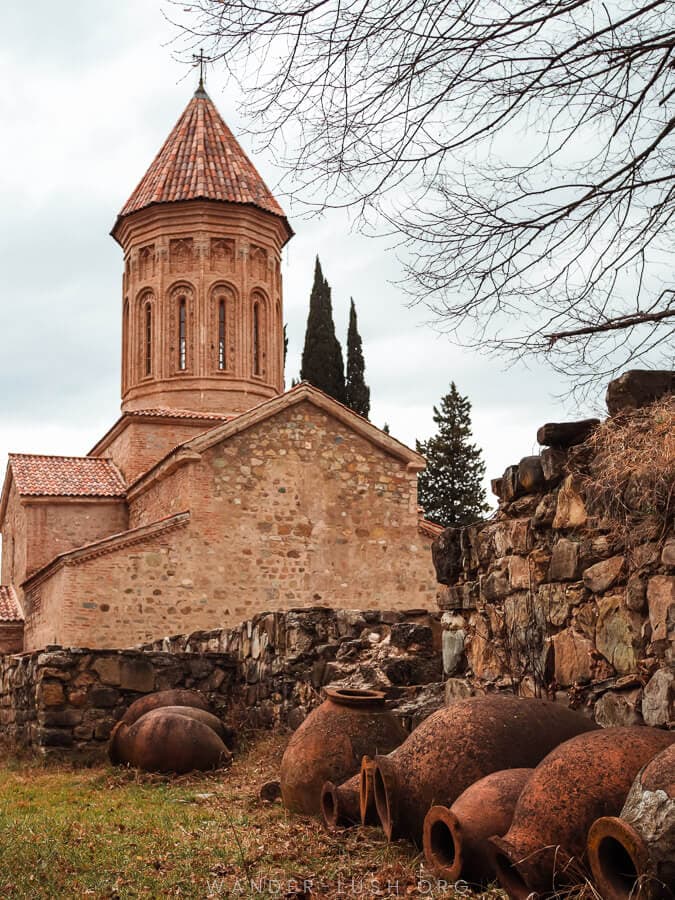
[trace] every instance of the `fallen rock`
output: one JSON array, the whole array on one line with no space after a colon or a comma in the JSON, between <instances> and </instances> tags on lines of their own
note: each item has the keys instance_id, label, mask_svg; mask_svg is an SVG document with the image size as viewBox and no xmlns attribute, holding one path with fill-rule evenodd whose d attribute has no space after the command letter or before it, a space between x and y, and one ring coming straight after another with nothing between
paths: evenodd
<instances>
[{"instance_id":1,"label":"fallen rock","mask_svg":"<svg viewBox=\"0 0 675 900\"><path fill-rule=\"evenodd\" d=\"M630 370L608 384L606 396L606 402L609 413L613 416L620 412L634 410L647 405L667 395L675 393L675 371L661 370Z\"/></svg>"},{"instance_id":2,"label":"fallen rock","mask_svg":"<svg viewBox=\"0 0 675 900\"><path fill-rule=\"evenodd\" d=\"M604 727L628 726L643 725L643 718L639 711L641 692L639 688L628 691L609 691L602 695L595 705L594 716L596 723Z\"/></svg>"}]
</instances>

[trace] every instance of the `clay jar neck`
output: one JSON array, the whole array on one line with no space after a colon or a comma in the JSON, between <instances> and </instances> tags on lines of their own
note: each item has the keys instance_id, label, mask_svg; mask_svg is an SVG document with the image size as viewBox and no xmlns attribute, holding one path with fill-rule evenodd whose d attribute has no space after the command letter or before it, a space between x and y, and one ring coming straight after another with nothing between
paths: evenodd
<instances>
[{"instance_id":1,"label":"clay jar neck","mask_svg":"<svg viewBox=\"0 0 675 900\"><path fill-rule=\"evenodd\" d=\"M635 829L625 821L617 817L605 817L596 821L590 829L588 839L588 854L594 876L605 900L627 900L636 896L640 880L649 874L649 851L643 839Z\"/></svg>"},{"instance_id":2,"label":"clay jar neck","mask_svg":"<svg viewBox=\"0 0 675 900\"><path fill-rule=\"evenodd\" d=\"M385 756L376 756L374 760L373 785L374 802L378 818L386 837L390 841L400 836L401 832L397 801L398 791L396 765L391 759Z\"/></svg>"},{"instance_id":3,"label":"clay jar neck","mask_svg":"<svg viewBox=\"0 0 675 900\"><path fill-rule=\"evenodd\" d=\"M325 824L330 827L336 827L338 823L340 815L340 802L337 787L331 782L326 782L323 787L320 801L322 814Z\"/></svg>"},{"instance_id":4,"label":"clay jar neck","mask_svg":"<svg viewBox=\"0 0 675 900\"><path fill-rule=\"evenodd\" d=\"M510 844L498 837L491 837L490 842L492 848L494 867L500 884L507 892L511 900L528 900L533 894L525 879L526 875L521 869L524 858L527 854L523 854L515 850Z\"/></svg>"},{"instance_id":5,"label":"clay jar neck","mask_svg":"<svg viewBox=\"0 0 675 900\"><path fill-rule=\"evenodd\" d=\"M327 700L340 706L352 708L356 710L369 711L384 711L385 707L385 694L379 691L366 689L357 689L337 687L325 687L324 692Z\"/></svg>"}]
</instances>

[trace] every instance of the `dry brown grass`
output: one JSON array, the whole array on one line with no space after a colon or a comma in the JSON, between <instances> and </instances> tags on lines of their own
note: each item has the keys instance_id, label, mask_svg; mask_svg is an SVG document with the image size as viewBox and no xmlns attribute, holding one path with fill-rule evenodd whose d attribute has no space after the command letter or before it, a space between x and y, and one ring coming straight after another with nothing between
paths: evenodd
<instances>
[{"instance_id":1,"label":"dry brown grass","mask_svg":"<svg viewBox=\"0 0 675 900\"><path fill-rule=\"evenodd\" d=\"M675 397L670 396L638 411L609 418L599 426L576 456L577 464L572 466L579 478L589 511L605 520L611 529L621 533L629 546L643 539L660 539L672 526L675 513Z\"/></svg>"}]
</instances>

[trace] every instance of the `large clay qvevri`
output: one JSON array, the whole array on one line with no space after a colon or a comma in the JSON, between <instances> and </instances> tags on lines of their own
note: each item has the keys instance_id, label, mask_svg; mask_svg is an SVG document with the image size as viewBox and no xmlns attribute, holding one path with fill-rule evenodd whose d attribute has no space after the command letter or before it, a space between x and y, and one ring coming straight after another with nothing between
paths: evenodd
<instances>
[{"instance_id":1,"label":"large clay qvevri","mask_svg":"<svg viewBox=\"0 0 675 900\"><path fill-rule=\"evenodd\" d=\"M582 715L558 704L538 699L523 699L510 695L491 695L462 700L432 714L418 726L401 746L389 755L375 757L374 794L379 820L388 838L408 837L421 847L424 818L432 805L451 805L463 791L476 781L493 772L506 768L533 768L557 745L575 735L597 729L595 725Z\"/></svg>"},{"instance_id":2,"label":"large clay qvevri","mask_svg":"<svg viewBox=\"0 0 675 900\"><path fill-rule=\"evenodd\" d=\"M216 732L207 724L190 715L158 710L141 717L122 734L119 751L122 762L145 771L182 774L196 770L206 770L218 768L231 761L231 753Z\"/></svg>"},{"instance_id":3,"label":"large clay qvevri","mask_svg":"<svg viewBox=\"0 0 675 900\"><path fill-rule=\"evenodd\" d=\"M294 812L312 815L320 815L322 787L328 780L339 786L358 771L363 756L381 752L388 753L404 741L407 733L399 722L385 706L384 694L377 691L325 687L326 700L308 716L292 736L282 759L280 777L283 804Z\"/></svg>"},{"instance_id":4,"label":"large clay qvevri","mask_svg":"<svg viewBox=\"0 0 675 900\"><path fill-rule=\"evenodd\" d=\"M531 894L550 894L583 882L586 876L586 841L589 829L597 817L619 814L633 781L641 767L675 740L675 735L646 727L618 727L604 729L568 740L548 755L537 767L525 786L517 803L511 827L503 837L492 837L491 842L495 849L495 864L500 885L516 900L524 900Z\"/></svg>"},{"instance_id":5,"label":"large clay qvevri","mask_svg":"<svg viewBox=\"0 0 675 900\"><path fill-rule=\"evenodd\" d=\"M597 820L590 829L588 840L588 854L595 884L604 900L662 900L675 898L675 742L650 761L637 776L626 799L620 817L604 817Z\"/></svg>"}]
</instances>

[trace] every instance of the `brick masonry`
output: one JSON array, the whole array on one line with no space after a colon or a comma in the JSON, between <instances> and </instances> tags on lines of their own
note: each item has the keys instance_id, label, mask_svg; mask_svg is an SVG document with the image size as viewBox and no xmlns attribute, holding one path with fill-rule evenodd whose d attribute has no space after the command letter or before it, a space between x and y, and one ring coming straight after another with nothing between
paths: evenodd
<instances>
[{"instance_id":1,"label":"brick masonry","mask_svg":"<svg viewBox=\"0 0 675 900\"><path fill-rule=\"evenodd\" d=\"M165 635L235 625L258 611L322 604L331 607L401 609L434 606L436 587L430 555L431 537L419 530L415 468L309 402L303 400L203 451L129 495L129 527L144 528L166 517L190 511L183 523L135 540L131 533L115 545L47 571L26 585L26 650L50 644L124 648Z\"/></svg>"}]
</instances>

